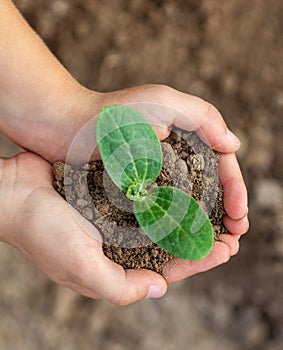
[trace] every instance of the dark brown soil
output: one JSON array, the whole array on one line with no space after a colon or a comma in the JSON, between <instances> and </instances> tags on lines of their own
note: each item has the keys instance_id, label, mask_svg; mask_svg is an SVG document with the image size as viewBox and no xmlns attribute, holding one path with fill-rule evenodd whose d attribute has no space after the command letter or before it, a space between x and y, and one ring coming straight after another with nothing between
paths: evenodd
<instances>
[{"instance_id":1,"label":"dark brown soil","mask_svg":"<svg viewBox=\"0 0 283 350\"><path fill-rule=\"evenodd\" d=\"M99 230L103 238L103 250L106 256L126 269L131 268L144 268L152 270L163 275L165 263L174 257L171 254L150 241L140 228L132 211L132 203L112 182L104 170L103 162L99 160L91 162L83 166L71 166L58 161L53 167L55 177L54 186L57 191L87 219L93 223ZM217 155L205 144L199 138L195 133L174 129L166 140L162 141L163 161L163 168L156 182L160 186L173 186L178 187L198 200L209 215L215 231L215 236L226 231L221 219L224 213L222 201L222 190L218 180L217 171Z\"/></svg>"}]
</instances>

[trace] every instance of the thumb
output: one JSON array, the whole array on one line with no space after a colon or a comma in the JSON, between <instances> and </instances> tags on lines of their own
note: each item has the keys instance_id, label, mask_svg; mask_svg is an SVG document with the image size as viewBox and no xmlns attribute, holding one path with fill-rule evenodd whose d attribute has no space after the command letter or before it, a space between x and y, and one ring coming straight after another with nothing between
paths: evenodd
<instances>
[{"instance_id":1,"label":"thumb","mask_svg":"<svg viewBox=\"0 0 283 350\"><path fill-rule=\"evenodd\" d=\"M158 274L148 270L143 269L137 270L125 270L119 265L113 262L104 256L100 242L95 241L86 235L82 235L79 242L72 246L72 263L66 259L63 266L64 275L69 277L55 281L70 288L83 295L93 298L105 299L112 303L120 306L129 304L145 298L158 298L163 296L167 290L167 283L163 277Z\"/></svg>"},{"instance_id":2,"label":"thumb","mask_svg":"<svg viewBox=\"0 0 283 350\"><path fill-rule=\"evenodd\" d=\"M114 263L107 258L103 257L100 262L104 272L96 275L95 286L99 280L99 288L100 292L105 299L117 305L126 305L145 298L160 298L167 292L167 283L163 277L156 273L148 270L142 269L138 270L134 269L125 270L120 266Z\"/></svg>"}]
</instances>

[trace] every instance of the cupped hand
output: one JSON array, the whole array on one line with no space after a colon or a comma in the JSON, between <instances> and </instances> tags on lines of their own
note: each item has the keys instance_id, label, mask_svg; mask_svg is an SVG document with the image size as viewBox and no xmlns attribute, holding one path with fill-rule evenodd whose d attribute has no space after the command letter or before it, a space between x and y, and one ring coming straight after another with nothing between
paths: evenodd
<instances>
[{"instance_id":1,"label":"cupped hand","mask_svg":"<svg viewBox=\"0 0 283 350\"><path fill-rule=\"evenodd\" d=\"M52 187L53 178L50 164L33 154L29 153L23 153L10 159L0 160L0 208L0 239L16 247L22 252L48 277L55 282L64 285L85 296L97 299L102 298L119 305L125 305L147 297L159 297L166 293L167 283L161 276L148 270L126 270L111 261L103 254L101 241L97 230L88 222L81 217L79 225L68 203L58 195Z\"/></svg>"}]
</instances>

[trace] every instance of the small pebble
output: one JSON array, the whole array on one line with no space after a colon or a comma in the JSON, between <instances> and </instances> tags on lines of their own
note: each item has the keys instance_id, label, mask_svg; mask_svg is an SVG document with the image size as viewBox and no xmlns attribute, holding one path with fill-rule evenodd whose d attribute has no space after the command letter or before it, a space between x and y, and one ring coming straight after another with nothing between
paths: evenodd
<instances>
[{"instance_id":1,"label":"small pebble","mask_svg":"<svg viewBox=\"0 0 283 350\"><path fill-rule=\"evenodd\" d=\"M76 201L76 205L81 208L83 208L87 206L88 204L89 203L85 200L83 199L79 199Z\"/></svg>"},{"instance_id":2,"label":"small pebble","mask_svg":"<svg viewBox=\"0 0 283 350\"><path fill-rule=\"evenodd\" d=\"M72 184L73 182L72 178L70 177L65 177L64 180L64 185L67 186Z\"/></svg>"},{"instance_id":3,"label":"small pebble","mask_svg":"<svg viewBox=\"0 0 283 350\"><path fill-rule=\"evenodd\" d=\"M88 208L84 208L82 212L83 216L88 220L92 220L93 218L93 210L92 212L91 208L87 207Z\"/></svg>"}]
</instances>

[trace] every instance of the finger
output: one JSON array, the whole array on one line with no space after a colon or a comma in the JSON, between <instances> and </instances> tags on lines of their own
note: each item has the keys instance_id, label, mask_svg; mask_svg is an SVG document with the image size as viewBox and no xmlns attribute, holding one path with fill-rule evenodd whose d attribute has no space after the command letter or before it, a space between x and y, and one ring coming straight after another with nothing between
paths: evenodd
<instances>
[{"instance_id":1,"label":"finger","mask_svg":"<svg viewBox=\"0 0 283 350\"><path fill-rule=\"evenodd\" d=\"M106 296L105 293L100 294L92 289L85 287L85 281L80 282L81 284L69 281L59 281L60 284L65 286L71 289L77 293L83 296L94 299L106 299L114 304L122 306L127 305L142 299L147 298L159 298L164 295L167 289L167 283L165 284L165 288L152 284L142 292L142 289L135 295L130 296L128 291L121 296L118 296L116 291L115 295ZM140 279L144 278L144 275L149 273L152 274L152 272L145 270L136 270L125 270L126 278L131 285L134 284L136 279Z\"/></svg>"},{"instance_id":2,"label":"finger","mask_svg":"<svg viewBox=\"0 0 283 350\"><path fill-rule=\"evenodd\" d=\"M177 258L172 260L167 263L165 268L166 276L167 281L169 284L183 279L205 271L212 269L219 265L223 264L229 261L230 257L230 247L222 242L215 242L213 249L207 257L199 261L194 261L181 259Z\"/></svg>"},{"instance_id":3,"label":"finger","mask_svg":"<svg viewBox=\"0 0 283 350\"><path fill-rule=\"evenodd\" d=\"M121 266L114 263L104 256L103 252L96 248L94 253L94 249L91 253L85 250L83 255L80 251L74 252L75 256L76 266L72 265L72 276L70 279L73 287L75 283L76 290L90 297L99 297L107 300L117 305L126 305L142 299L148 296L154 298L162 297L166 293L167 287L167 283L160 275L148 270L124 270Z\"/></svg>"},{"instance_id":4,"label":"finger","mask_svg":"<svg viewBox=\"0 0 283 350\"><path fill-rule=\"evenodd\" d=\"M145 270L125 270L119 265L114 263L105 256L102 250L102 244L94 238L95 234L86 234L81 228L82 222L75 228L70 223L68 230L58 225L55 232L54 237L49 231L49 236L45 243L45 249L49 251L43 259L36 258L35 264L55 282L66 286L87 297L105 299L117 305L124 305L129 304L146 297L151 292L149 297L156 298L163 296L166 292L167 288L167 284L163 277L151 271ZM49 250L48 246L53 248L56 243L56 252ZM39 245L46 240L41 237ZM38 245L37 243L37 250L42 250Z\"/></svg>"},{"instance_id":5,"label":"finger","mask_svg":"<svg viewBox=\"0 0 283 350\"><path fill-rule=\"evenodd\" d=\"M235 154L221 154L219 158L218 165L219 178L221 183L222 183L224 194L223 198L225 210L229 217L235 220L238 220L246 216L248 211L247 200L247 191L244 182Z\"/></svg>"},{"instance_id":6,"label":"finger","mask_svg":"<svg viewBox=\"0 0 283 350\"><path fill-rule=\"evenodd\" d=\"M80 216L75 209L70 208L73 217L86 234L80 236L77 234L75 240L68 239L72 253L71 257L72 261L67 262L65 265L67 276L70 276L68 280L83 288L84 293L93 293L93 295L106 299L115 304L122 305L129 304L146 297L150 293L149 297L156 298L163 296L166 292L167 288L167 284L163 277L149 270L125 270L119 265L114 263L105 256L102 250L101 240L97 240L97 230L86 220Z\"/></svg>"},{"instance_id":7,"label":"finger","mask_svg":"<svg viewBox=\"0 0 283 350\"><path fill-rule=\"evenodd\" d=\"M80 239L76 238L75 244L69 239L69 243L72 254L65 259L63 269L69 283L75 284L77 291L89 297L105 299L117 305L126 305L145 298L151 292L150 298L158 298L164 295L167 290L167 284L163 277L149 270L125 270L119 265L108 259L103 253L101 243L87 235L83 234ZM59 282L62 284L62 280Z\"/></svg>"},{"instance_id":8,"label":"finger","mask_svg":"<svg viewBox=\"0 0 283 350\"><path fill-rule=\"evenodd\" d=\"M230 233L234 235L241 235L247 232L249 228L249 223L248 218L246 215L244 218L237 220L232 219L227 215L226 214L223 218L223 222L225 226Z\"/></svg>"},{"instance_id":9,"label":"finger","mask_svg":"<svg viewBox=\"0 0 283 350\"><path fill-rule=\"evenodd\" d=\"M102 251L100 242L97 243L100 245L95 247L93 243L86 242L81 245L71 245L72 255L66 254L64 260L60 267L62 272L60 279L55 278L55 282L62 284L85 296L97 299L105 299L116 305L127 305L145 298L160 298L167 292L167 283L164 278L158 274L148 270L124 270L120 265L116 264L105 257ZM66 253L69 249L65 247ZM72 243L69 240L68 244Z\"/></svg>"}]
</instances>

